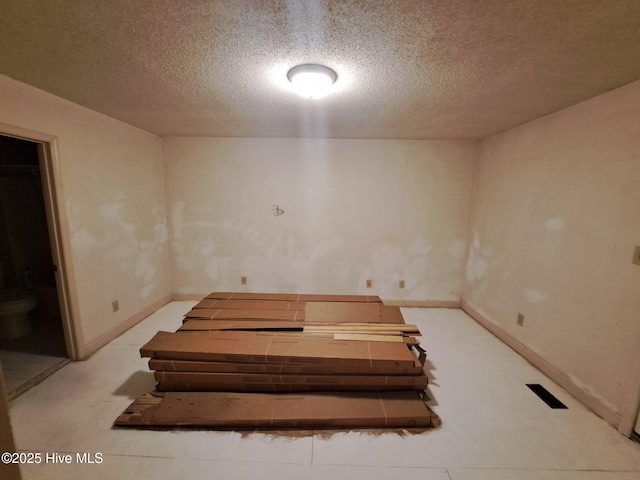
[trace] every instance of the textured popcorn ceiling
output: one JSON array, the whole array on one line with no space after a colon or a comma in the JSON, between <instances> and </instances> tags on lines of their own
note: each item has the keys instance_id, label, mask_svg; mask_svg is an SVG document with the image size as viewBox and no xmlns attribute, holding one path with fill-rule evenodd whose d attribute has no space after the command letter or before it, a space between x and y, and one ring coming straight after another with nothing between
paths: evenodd
<instances>
[{"instance_id":1,"label":"textured popcorn ceiling","mask_svg":"<svg viewBox=\"0 0 640 480\"><path fill-rule=\"evenodd\" d=\"M566 107L631 82L640 78L640 0L424 0L352 1L296 0L46 0L0 0L0 73L160 135L433 139L480 139ZM318 102L296 97L286 81L286 70L300 63L322 63L337 70L336 92Z\"/></svg>"}]
</instances>

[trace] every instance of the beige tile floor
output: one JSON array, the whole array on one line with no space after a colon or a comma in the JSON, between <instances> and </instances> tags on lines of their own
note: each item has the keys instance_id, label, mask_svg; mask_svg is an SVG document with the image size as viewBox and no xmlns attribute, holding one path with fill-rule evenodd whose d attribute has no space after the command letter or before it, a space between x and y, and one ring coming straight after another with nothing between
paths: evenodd
<instances>
[{"instance_id":1,"label":"beige tile floor","mask_svg":"<svg viewBox=\"0 0 640 480\"><path fill-rule=\"evenodd\" d=\"M420 434L373 433L369 432L308 433L297 436L205 431L168 431L113 429L110 425L135 397L152 389L154 384L146 359L139 358L138 349L159 329L174 330L194 302L172 302L114 341L86 361L69 364L13 401L11 415L17 449L24 452L61 453L102 453L101 464L57 464L23 465L23 479L176 479L340 479L396 480L402 475L423 480L625 480L640 479L640 445L622 436L458 309L402 309L407 323L416 323L423 333L422 342L429 355L431 407L442 417L442 427ZM567 410L552 410L526 387L526 383L540 383L568 406Z\"/></svg>"},{"instance_id":2,"label":"beige tile floor","mask_svg":"<svg viewBox=\"0 0 640 480\"><path fill-rule=\"evenodd\" d=\"M0 363L3 372L7 394L10 399L20 394L49 376L50 374L69 362L68 358L46 355L40 355L32 353L0 350Z\"/></svg>"},{"instance_id":3,"label":"beige tile floor","mask_svg":"<svg viewBox=\"0 0 640 480\"><path fill-rule=\"evenodd\" d=\"M39 382L68 362L64 337L60 317L54 313L45 314L49 310L41 310L39 314L34 315L36 309L31 315L32 332L26 336L10 340L0 339L0 362L9 399L15 397Z\"/></svg>"}]
</instances>

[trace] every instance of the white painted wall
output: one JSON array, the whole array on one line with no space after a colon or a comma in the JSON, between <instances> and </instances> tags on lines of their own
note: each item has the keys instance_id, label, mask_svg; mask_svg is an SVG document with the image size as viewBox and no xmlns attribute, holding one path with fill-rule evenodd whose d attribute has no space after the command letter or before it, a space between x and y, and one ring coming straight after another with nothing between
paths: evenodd
<instances>
[{"instance_id":1,"label":"white painted wall","mask_svg":"<svg viewBox=\"0 0 640 480\"><path fill-rule=\"evenodd\" d=\"M108 335L140 312L170 295L171 289L164 201L161 142L159 137L0 75L0 123L47 134L57 137L59 183L57 189L63 216L63 232L68 263L72 279L73 314L80 328L80 348L84 349L93 342L93 348L99 346L101 336ZM120 311L112 313L111 301L119 299Z\"/></svg>"},{"instance_id":2,"label":"white painted wall","mask_svg":"<svg viewBox=\"0 0 640 480\"><path fill-rule=\"evenodd\" d=\"M376 294L391 300L463 301L485 318L545 360L615 416L624 415L638 390L640 286L640 268L630 263L634 247L640 243L640 81L489 139L480 143L473 219L468 233L476 150L474 142L200 138L167 138L163 139L0 75L0 123L57 136L58 160L58 192L62 207L64 245L72 278L73 307L85 353L146 309L171 295L200 295L216 290ZM525 314L525 327L516 327L516 314ZM119 299L121 312L111 313L113 299ZM282 216L272 216L273 204L285 210ZM246 288L239 285L241 274L250 278ZM399 279L407 281L405 290L396 288ZM365 289L365 279L373 279L373 289ZM465 271L467 237L470 243Z\"/></svg>"},{"instance_id":3,"label":"white painted wall","mask_svg":"<svg viewBox=\"0 0 640 480\"><path fill-rule=\"evenodd\" d=\"M625 410L638 384L637 364L640 357L640 267L632 264L633 248L640 243L640 81L486 140L480 144L479 165L470 251L463 300L485 317L566 375L568 379L617 416ZM525 326L516 326L517 313L525 314Z\"/></svg>"},{"instance_id":4,"label":"white painted wall","mask_svg":"<svg viewBox=\"0 0 640 480\"><path fill-rule=\"evenodd\" d=\"M376 294L386 299L407 300L459 301L463 282L464 259L470 211L476 144L472 142L205 138L180 138L163 138L167 207L170 211L173 280L175 293L202 295L214 290L364 294ZM280 217L272 215L273 204L285 211ZM248 286L240 286L240 275L248 276ZM373 289L365 288L366 279L373 279ZM406 289L397 288L400 279L406 280Z\"/></svg>"}]
</instances>

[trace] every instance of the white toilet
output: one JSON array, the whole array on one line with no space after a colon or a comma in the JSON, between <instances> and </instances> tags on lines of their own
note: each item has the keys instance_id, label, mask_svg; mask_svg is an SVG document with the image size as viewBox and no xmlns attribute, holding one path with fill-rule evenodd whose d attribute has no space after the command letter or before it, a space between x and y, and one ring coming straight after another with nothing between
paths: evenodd
<instances>
[{"instance_id":1,"label":"white toilet","mask_svg":"<svg viewBox=\"0 0 640 480\"><path fill-rule=\"evenodd\" d=\"M0 339L8 340L21 337L31 333L32 329L30 320L28 314L36 307L38 302L37 298L33 292L16 288L15 289L0 291Z\"/></svg>"},{"instance_id":2,"label":"white toilet","mask_svg":"<svg viewBox=\"0 0 640 480\"><path fill-rule=\"evenodd\" d=\"M28 314L37 306L38 302L37 298L31 290L16 288L3 289L4 278L2 265L0 262L0 339L7 340L22 337L32 332L31 323Z\"/></svg>"}]
</instances>

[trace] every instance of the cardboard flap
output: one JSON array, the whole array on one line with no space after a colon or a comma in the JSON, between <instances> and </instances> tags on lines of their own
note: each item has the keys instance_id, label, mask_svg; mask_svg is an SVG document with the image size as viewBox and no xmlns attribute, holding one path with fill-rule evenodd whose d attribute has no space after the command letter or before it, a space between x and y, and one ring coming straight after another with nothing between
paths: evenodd
<instances>
[{"instance_id":1,"label":"cardboard flap","mask_svg":"<svg viewBox=\"0 0 640 480\"><path fill-rule=\"evenodd\" d=\"M426 356L427 356L426 352L420 345L416 344L412 344L411 347L415 349L419 354L418 359L421 366L424 367L425 362L426 360Z\"/></svg>"}]
</instances>

